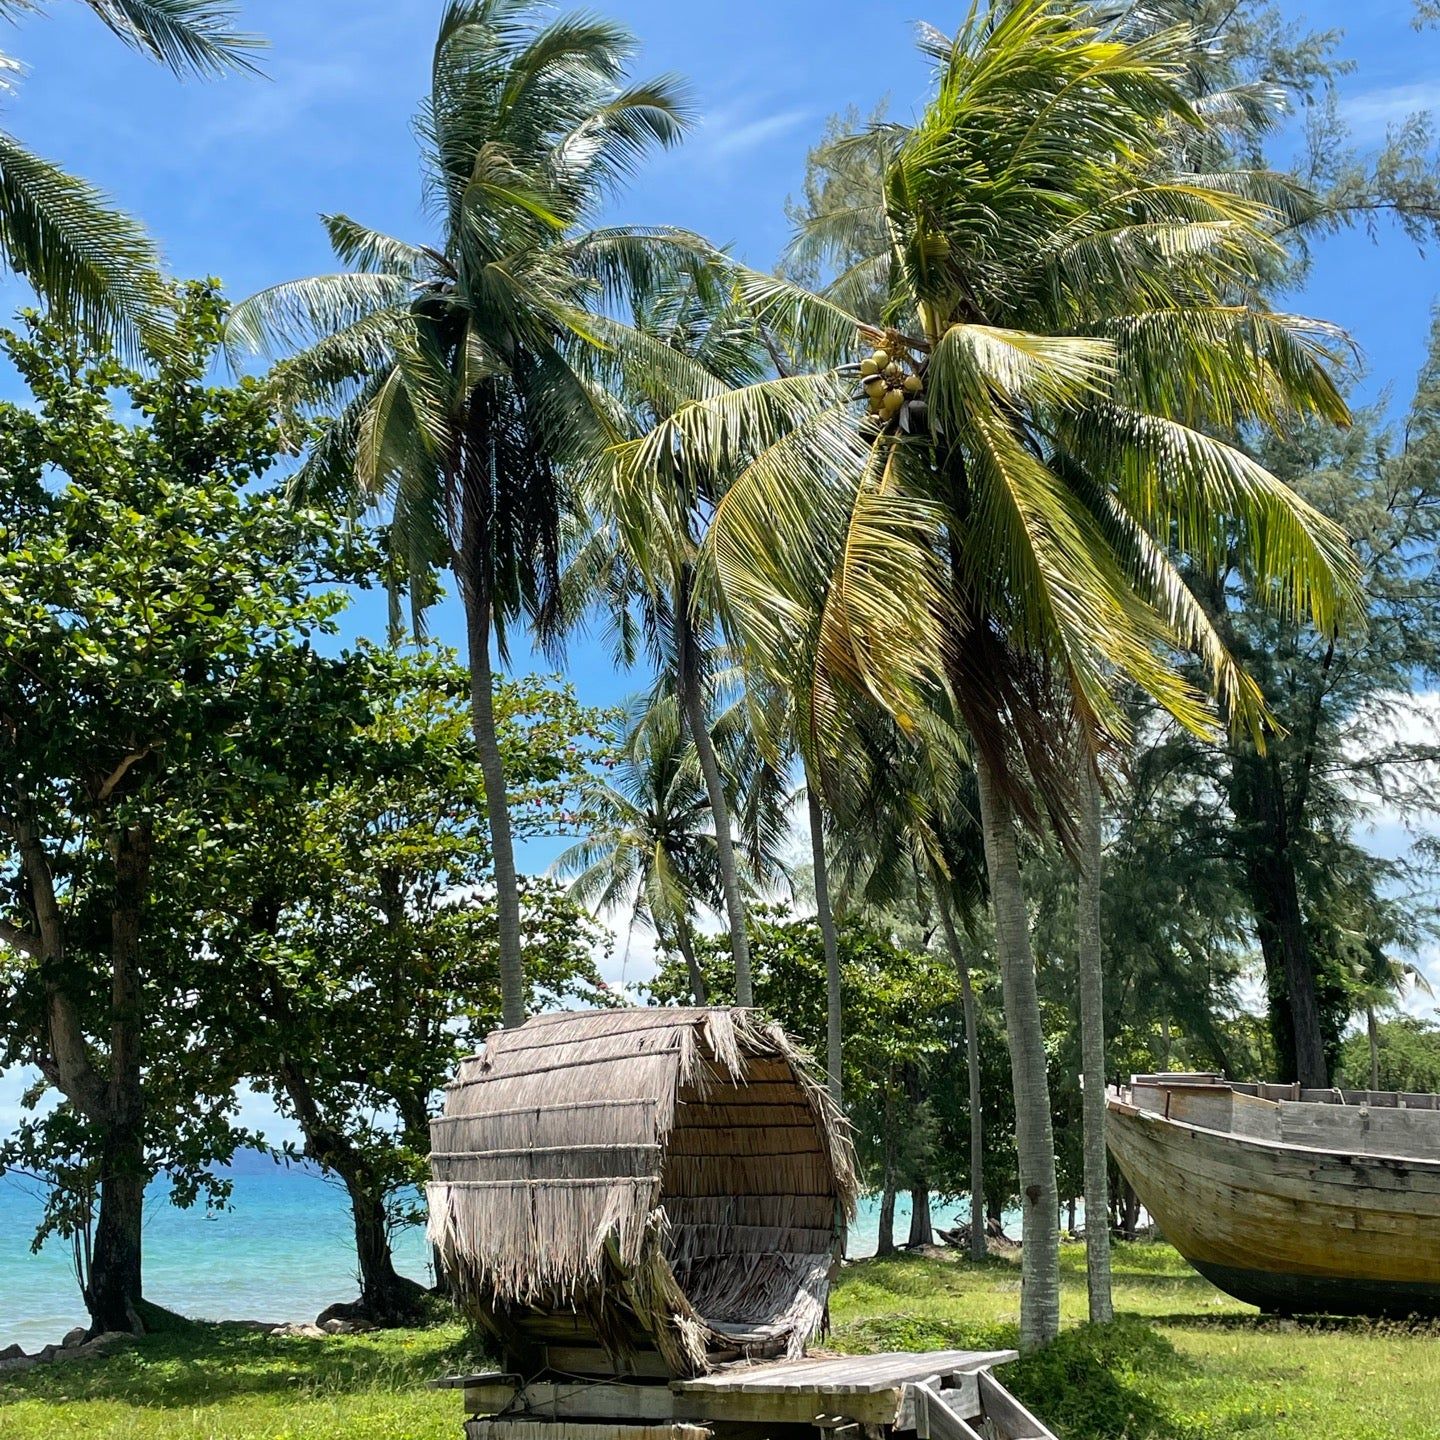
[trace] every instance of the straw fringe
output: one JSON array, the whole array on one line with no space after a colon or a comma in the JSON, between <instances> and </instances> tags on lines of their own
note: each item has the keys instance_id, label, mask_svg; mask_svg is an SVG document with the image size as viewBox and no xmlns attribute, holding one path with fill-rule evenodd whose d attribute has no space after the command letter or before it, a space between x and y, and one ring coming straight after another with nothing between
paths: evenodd
<instances>
[{"instance_id":1,"label":"straw fringe","mask_svg":"<svg viewBox=\"0 0 1440 1440\"><path fill-rule=\"evenodd\" d=\"M480 1052L463 1062L433 1134L429 1237L462 1299L486 1326L517 1352L533 1351L560 1322L616 1354L648 1344L679 1374L701 1373L718 1359L738 1354L798 1354L825 1322L829 1280L843 1246L844 1220L853 1215L858 1182L848 1131L811 1062L780 1029L745 1010L648 1009L547 1014L490 1036Z\"/></svg>"}]
</instances>

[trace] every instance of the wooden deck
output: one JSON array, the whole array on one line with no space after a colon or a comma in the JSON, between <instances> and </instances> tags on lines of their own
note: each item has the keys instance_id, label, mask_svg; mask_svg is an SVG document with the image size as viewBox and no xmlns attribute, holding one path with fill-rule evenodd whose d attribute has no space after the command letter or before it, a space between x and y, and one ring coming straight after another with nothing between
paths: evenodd
<instances>
[{"instance_id":1,"label":"wooden deck","mask_svg":"<svg viewBox=\"0 0 1440 1440\"><path fill-rule=\"evenodd\" d=\"M867 1356L813 1355L799 1360L728 1364L701 1378L668 1380L600 1380L552 1375L536 1380L496 1373L450 1377L433 1385L464 1390L468 1440L712 1440L716 1436L769 1434L798 1427L821 1431L830 1440L874 1440L897 1431L930 1440L1054 1440L1049 1431L995 1380L989 1369L1015 1358L1014 1350L903 1352Z\"/></svg>"}]
</instances>

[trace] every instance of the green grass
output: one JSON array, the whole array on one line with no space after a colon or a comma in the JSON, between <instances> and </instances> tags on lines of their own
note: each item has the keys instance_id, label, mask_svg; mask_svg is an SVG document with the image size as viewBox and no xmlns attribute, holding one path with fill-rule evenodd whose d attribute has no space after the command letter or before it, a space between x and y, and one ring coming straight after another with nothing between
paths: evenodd
<instances>
[{"instance_id":1,"label":"green grass","mask_svg":"<svg viewBox=\"0 0 1440 1440\"><path fill-rule=\"evenodd\" d=\"M479 1359L458 1325L317 1339L276 1337L223 1326L197 1325L144 1339L106 1358L39 1367L18 1376L0 1377L0 1440L463 1440L461 1400L455 1393L425 1389L426 1379L475 1368Z\"/></svg>"},{"instance_id":2,"label":"green grass","mask_svg":"<svg viewBox=\"0 0 1440 1440\"><path fill-rule=\"evenodd\" d=\"M1062 1246L1064 1336L1052 1349L1008 1367L1000 1377L1067 1440L1423 1440L1440 1435L1440 1328L1357 1322L1300 1323L1268 1320L1216 1290L1165 1245L1123 1244L1115 1248L1116 1325L1104 1328L1084 1326L1086 1307L1083 1247ZM834 1346L847 1350L961 1348L1015 1345L1019 1263L995 1259L984 1265L904 1257L858 1265L845 1272L833 1304Z\"/></svg>"},{"instance_id":3,"label":"green grass","mask_svg":"<svg viewBox=\"0 0 1440 1440\"><path fill-rule=\"evenodd\" d=\"M1055 1347L1006 1369L1002 1378L1067 1440L1424 1440L1440 1433L1440 1329L1359 1324L1270 1322L1217 1292L1163 1245L1121 1245L1116 1252L1117 1325L1101 1329L1084 1325L1083 1251L1075 1245L1063 1249L1065 1334ZM425 1379L482 1365L477 1349L457 1325L320 1340L278 1337L197 1324L152 1336L106 1359L76 1362L0 1379L0 1440L461 1440L462 1403L455 1393L426 1390ZM979 1268L957 1260L904 1257L847 1267L834 1298L832 1347L844 1350L990 1348L1014 1344L1019 1264L996 1259Z\"/></svg>"}]
</instances>

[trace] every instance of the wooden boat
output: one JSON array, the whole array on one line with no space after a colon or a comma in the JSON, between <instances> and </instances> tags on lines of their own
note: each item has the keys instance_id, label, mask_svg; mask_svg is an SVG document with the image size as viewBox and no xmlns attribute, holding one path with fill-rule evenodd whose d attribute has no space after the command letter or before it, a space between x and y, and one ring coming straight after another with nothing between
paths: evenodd
<instances>
[{"instance_id":1,"label":"wooden boat","mask_svg":"<svg viewBox=\"0 0 1440 1440\"><path fill-rule=\"evenodd\" d=\"M1302 1089L1297 1086L1229 1083L1217 1073L1139 1075L1109 1095L1107 1142L1120 1169L1166 1236L1195 1268L1223 1290L1272 1314L1321 1313L1393 1316L1440 1315L1440 1103L1435 1095Z\"/></svg>"}]
</instances>

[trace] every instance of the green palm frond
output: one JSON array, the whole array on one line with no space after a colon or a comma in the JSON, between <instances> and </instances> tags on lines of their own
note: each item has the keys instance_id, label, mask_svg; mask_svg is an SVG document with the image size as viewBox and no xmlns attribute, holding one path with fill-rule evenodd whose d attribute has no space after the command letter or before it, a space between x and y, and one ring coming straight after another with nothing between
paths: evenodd
<instances>
[{"instance_id":1,"label":"green palm frond","mask_svg":"<svg viewBox=\"0 0 1440 1440\"><path fill-rule=\"evenodd\" d=\"M266 45L260 37L234 29L238 6L226 0L84 0L90 9L121 39L179 74L213 75L235 70L259 73L253 55Z\"/></svg>"},{"instance_id":2,"label":"green palm frond","mask_svg":"<svg viewBox=\"0 0 1440 1440\"><path fill-rule=\"evenodd\" d=\"M0 131L0 249L11 268L23 276L56 316L87 336L114 338L125 355L137 356L146 348L165 345L167 296L159 275L159 256L142 227L114 207L100 191L43 160L11 136Z\"/></svg>"},{"instance_id":3,"label":"green palm frond","mask_svg":"<svg viewBox=\"0 0 1440 1440\"><path fill-rule=\"evenodd\" d=\"M413 245L362 225L342 213L321 216L336 257L344 263L362 271L415 278L429 271L449 268L436 252Z\"/></svg>"},{"instance_id":4,"label":"green palm frond","mask_svg":"<svg viewBox=\"0 0 1440 1440\"><path fill-rule=\"evenodd\" d=\"M247 353L276 357L308 346L318 339L348 328L384 310L409 302L414 282L404 275L351 272L318 276L277 284L254 294L235 306L227 319L226 347L233 361Z\"/></svg>"}]
</instances>

